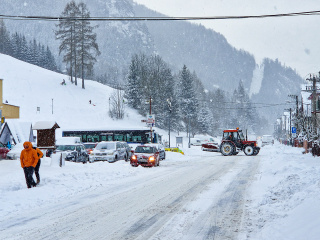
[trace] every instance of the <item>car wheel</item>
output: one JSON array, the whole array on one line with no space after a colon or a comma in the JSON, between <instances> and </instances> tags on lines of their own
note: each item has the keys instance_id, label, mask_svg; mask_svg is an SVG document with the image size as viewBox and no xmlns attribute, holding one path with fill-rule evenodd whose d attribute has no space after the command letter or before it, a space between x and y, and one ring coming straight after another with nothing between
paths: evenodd
<instances>
[{"instance_id":1,"label":"car wheel","mask_svg":"<svg viewBox=\"0 0 320 240\"><path fill-rule=\"evenodd\" d=\"M255 155L254 154L254 150L252 146L249 145L245 147L244 152L247 156Z\"/></svg>"},{"instance_id":2,"label":"car wheel","mask_svg":"<svg viewBox=\"0 0 320 240\"><path fill-rule=\"evenodd\" d=\"M125 154L124 159L126 161L128 161L128 156L129 155Z\"/></svg>"},{"instance_id":3,"label":"car wheel","mask_svg":"<svg viewBox=\"0 0 320 240\"><path fill-rule=\"evenodd\" d=\"M234 151L234 147L232 143L228 142L225 142L221 144L221 151L222 155L227 156L228 156L232 155Z\"/></svg>"}]
</instances>

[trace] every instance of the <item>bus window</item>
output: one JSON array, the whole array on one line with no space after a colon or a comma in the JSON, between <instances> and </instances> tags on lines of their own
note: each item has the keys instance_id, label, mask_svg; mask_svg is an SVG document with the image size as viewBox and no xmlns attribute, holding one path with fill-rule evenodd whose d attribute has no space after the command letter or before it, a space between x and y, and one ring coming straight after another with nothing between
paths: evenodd
<instances>
[{"instance_id":1,"label":"bus window","mask_svg":"<svg viewBox=\"0 0 320 240\"><path fill-rule=\"evenodd\" d=\"M103 135L102 137L101 135L101 141L107 141L107 136Z\"/></svg>"},{"instance_id":2,"label":"bus window","mask_svg":"<svg viewBox=\"0 0 320 240\"><path fill-rule=\"evenodd\" d=\"M115 135L114 136L114 141L123 141L124 137L125 136L117 134Z\"/></svg>"},{"instance_id":3,"label":"bus window","mask_svg":"<svg viewBox=\"0 0 320 240\"><path fill-rule=\"evenodd\" d=\"M142 142L141 136L132 136L132 142Z\"/></svg>"},{"instance_id":4,"label":"bus window","mask_svg":"<svg viewBox=\"0 0 320 240\"><path fill-rule=\"evenodd\" d=\"M82 141L85 142L99 142L99 136L97 135L87 135L86 137L86 141ZM83 136L85 136L84 134Z\"/></svg>"}]
</instances>

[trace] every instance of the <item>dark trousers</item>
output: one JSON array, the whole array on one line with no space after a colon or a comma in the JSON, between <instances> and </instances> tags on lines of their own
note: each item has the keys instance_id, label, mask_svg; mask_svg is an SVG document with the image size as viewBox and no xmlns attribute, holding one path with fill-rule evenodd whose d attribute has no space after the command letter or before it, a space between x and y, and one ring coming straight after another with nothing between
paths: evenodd
<instances>
[{"instance_id":1,"label":"dark trousers","mask_svg":"<svg viewBox=\"0 0 320 240\"><path fill-rule=\"evenodd\" d=\"M36 176L37 182L41 182L40 181L39 169L41 164L41 159L39 159L37 164L34 170L35 170L35 174Z\"/></svg>"},{"instance_id":2,"label":"dark trousers","mask_svg":"<svg viewBox=\"0 0 320 240\"><path fill-rule=\"evenodd\" d=\"M25 167L23 168L24 170L25 176L27 187L30 188L36 186L36 184L33 178L33 176L34 168L32 167Z\"/></svg>"}]
</instances>

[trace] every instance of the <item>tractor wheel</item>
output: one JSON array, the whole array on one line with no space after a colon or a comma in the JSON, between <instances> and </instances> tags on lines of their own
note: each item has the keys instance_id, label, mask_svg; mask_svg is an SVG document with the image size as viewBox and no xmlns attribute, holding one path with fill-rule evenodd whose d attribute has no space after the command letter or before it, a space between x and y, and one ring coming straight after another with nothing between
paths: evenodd
<instances>
[{"instance_id":1,"label":"tractor wheel","mask_svg":"<svg viewBox=\"0 0 320 240\"><path fill-rule=\"evenodd\" d=\"M257 155L259 153L259 149L256 149L255 147L253 154L253 155Z\"/></svg>"},{"instance_id":2,"label":"tractor wheel","mask_svg":"<svg viewBox=\"0 0 320 240\"><path fill-rule=\"evenodd\" d=\"M244 148L244 153L248 156L254 155L254 148L251 146L249 145Z\"/></svg>"},{"instance_id":3,"label":"tractor wheel","mask_svg":"<svg viewBox=\"0 0 320 240\"><path fill-rule=\"evenodd\" d=\"M221 147L221 151L222 155L227 156L228 156L232 155L234 151L234 147L232 143L228 142L223 142L225 143L222 143Z\"/></svg>"}]
</instances>

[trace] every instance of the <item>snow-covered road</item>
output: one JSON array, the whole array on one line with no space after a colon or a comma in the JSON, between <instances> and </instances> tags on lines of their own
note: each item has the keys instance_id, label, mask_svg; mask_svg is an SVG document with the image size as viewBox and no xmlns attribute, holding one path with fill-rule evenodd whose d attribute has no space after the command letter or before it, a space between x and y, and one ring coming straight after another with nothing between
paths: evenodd
<instances>
[{"instance_id":1,"label":"snow-covered road","mask_svg":"<svg viewBox=\"0 0 320 240\"><path fill-rule=\"evenodd\" d=\"M161 162L161 166L157 168L138 168L135 174L135 168L131 168L128 163L121 161L114 164L102 163L87 164L83 166L104 165L122 167L124 171L129 171L133 174L120 174L118 178L102 179L102 183L84 191L79 190L76 194L68 194L62 195L59 201L44 202L38 206L34 205L30 208L20 210L6 216L0 220L0 236L4 239L34 239L35 235L37 239L218 239L235 238L239 229L243 210L243 199L247 185L254 175L258 166L260 156L248 157L241 155L234 157L224 157L216 153L205 153L200 151L191 158L184 157L185 161L171 159L175 157L182 158L175 153L168 154L167 160ZM35 194L46 186L42 185L38 188L22 191L31 191ZM101 178L101 172L97 172L97 178ZM75 163L66 163L68 168ZM24 198L19 201L23 205ZM79 163L74 166L79 168ZM42 173L46 169L44 165ZM70 180L67 176L66 181Z\"/></svg>"},{"instance_id":2,"label":"snow-covered road","mask_svg":"<svg viewBox=\"0 0 320 240\"><path fill-rule=\"evenodd\" d=\"M133 167L127 162L121 161L111 164L104 162L85 164L66 162L65 167L52 166L50 158L43 159L40 170L41 183L37 188L27 189L22 169L18 161L0 160L0 240L51 239L67 240L80 239L112 239L116 240L131 239L157 240L230 239L246 240L267 239L291 240L302 239L314 240L319 239L320 191L320 161L309 154L302 155L302 149L276 144L272 146L263 147L258 156L248 157L241 153L236 156L224 157L217 153L203 152L198 148L184 149L185 154L167 152L167 159L161 162L159 167L151 168Z\"/></svg>"}]
</instances>

